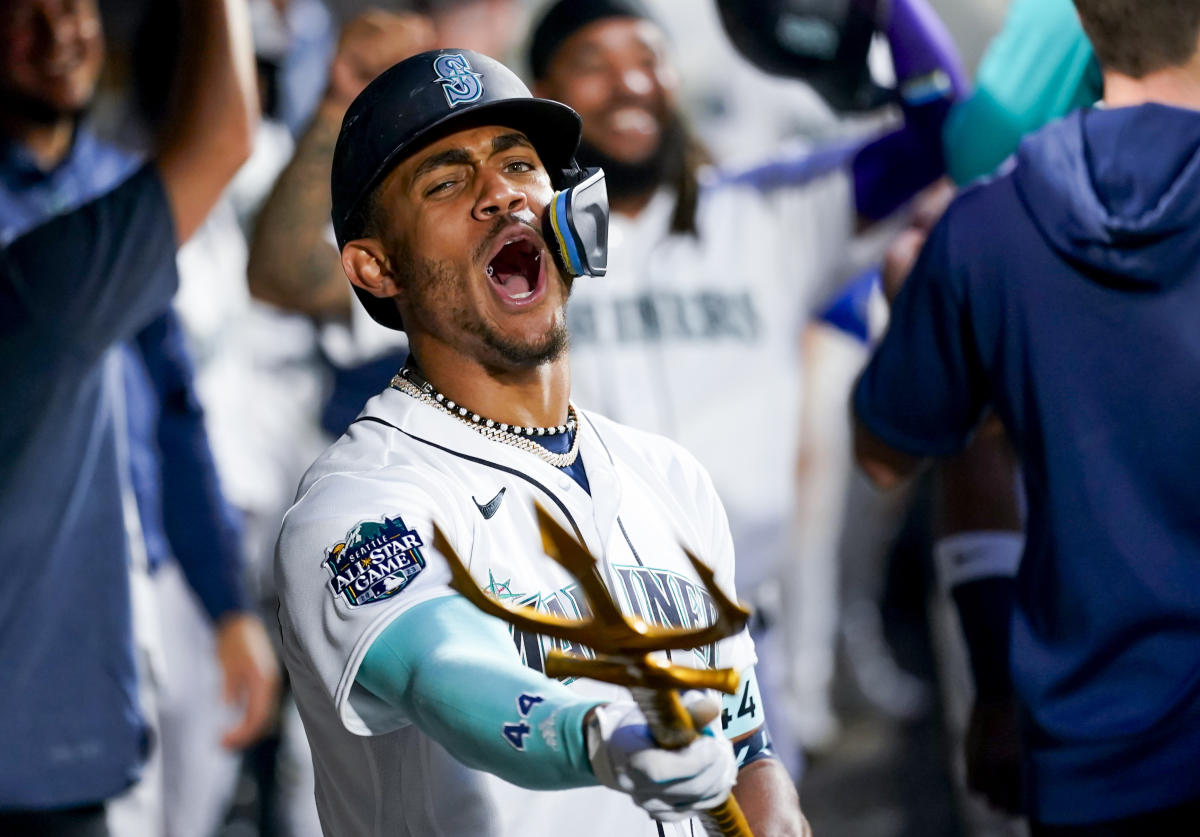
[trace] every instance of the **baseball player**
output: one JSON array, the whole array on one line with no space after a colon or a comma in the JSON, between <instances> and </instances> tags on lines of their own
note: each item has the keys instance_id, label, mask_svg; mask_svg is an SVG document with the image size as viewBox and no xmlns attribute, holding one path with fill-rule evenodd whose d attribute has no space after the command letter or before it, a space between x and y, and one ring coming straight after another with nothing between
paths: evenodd
<instances>
[{"instance_id":1,"label":"baseball player","mask_svg":"<svg viewBox=\"0 0 1200 837\"><path fill-rule=\"evenodd\" d=\"M404 60L374 80L352 104L342 124L333 162L333 220L344 270L373 319L407 332L412 354L402 369L305 476L276 550L283 652L313 752L318 810L327 835L481 835L692 835L701 827L690 815L720 803L732 787L756 834L805 834L794 788L772 754L754 674L755 652L746 632L672 658L677 664L735 668L743 677L737 694L725 699L720 723L680 751L658 749L627 690L589 681L557 682L541 674L549 641L510 630L450 591L448 564L432 545L435 522L480 586L501 600L580 620L590 608L566 570L545 556L533 506L537 502L599 558L598 571L622 610L652 624L692 627L710 623L715 605L684 555L684 547L710 563L723 590L732 591L733 551L726 517L704 469L675 444L577 409L570 403L564 307L573 275L603 271L607 202L596 194L600 173L579 171L572 158L580 136L580 118L566 106L534 98L514 74L490 58L465 50L435 50ZM560 255L552 257L542 223L562 234ZM687 701L698 713L709 697L693 693Z\"/></svg>"},{"instance_id":2,"label":"baseball player","mask_svg":"<svg viewBox=\"0 0 1200 837\"><path fill-rule=\"evenodd\" d=\"M893 305L889 328L853 393L857 455L867 474L885 486L911 474L923 457L946 457L997 431L981 424L987 411L997 418L1021 462L1026 538L1023 547L979 536L942 556L971 645L980 702L1016 700L1017 723L990 709L974 728L994 746L978 783L995 802L1023 809L1034 837L1195 834L1200 805L1200 687L1195 625L1200 624L1200 555L1194 486L1200 451L1192 441L1200 398L1200 347L1193 313L1200 302L1200 238L1200 3L1078 0L1073 3L1102 70L1104 99L1098 107L1079 110L1027 137L997 175L963 191L933 228ZM1005 498L994 482L973 485L973 518L996 517L1015 530L1018 514L996 515Z\"/></svg>"}]
</instances>

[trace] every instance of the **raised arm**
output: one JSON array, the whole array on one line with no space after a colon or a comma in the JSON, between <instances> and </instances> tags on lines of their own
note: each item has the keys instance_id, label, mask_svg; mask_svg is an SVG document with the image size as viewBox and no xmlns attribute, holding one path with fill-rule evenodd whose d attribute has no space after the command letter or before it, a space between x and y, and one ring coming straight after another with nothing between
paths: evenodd
<instances>
[{"instance_id":1,"label":"raised arm","mask_svg":"<svg viewBox=\"0 0 1200 837\"><path fill-rule=\"evenodd\" d=\"M285 309L324 319L348 319L352 300L350 288L341 267L340 256L327 233L331 208L329 179L334 147L345 109L369 81L385 69L408 56L431 47L434 32L428 18L418 15L370 11L349 22L343 31L331 68L329 86L311 123L259 215L251 247L248 271L250 291L255 297Z\"/></svg>"},{"instance_id":2,"label":"raised arm","mask_svg":"<svg viewBox=\"0 0 1200 837\"><path fill-rule=\"evenodd\" d=\"M942 151L942 129L953 102L965 94L968 84L956 47L946 28L926 0L892 0L886 32L892 55L904 118L903 126L866 145L853 159L856 206L864 224L884 219L944 173L945 163Z\"/></svg>"},{"instance_id":3,"label":"raised arm","mask_svg":"<svg viewBox=\"0 0 1200 837\"><path fill-rule=\"evenodd\" d=\"M258 117L258 105L255 69L248 14L244 0L185 0L182 5L183 50L179 60L180 76L171 111L159 143L156 161L167 193L179 242L186 240L204 220L230 180L250 154Z\"/></svg>"},{"instance_id":4,"label":"raised arm","mask_svg":"<svg viewBox=\"0 0 1200 837\"><path fill-rule=\"evenodd\" d=\"M1103 94L1103 81L1100 68L1071 0L1016 0L1010 6L1003 28L989 45L976 75L976 88L970 97L954 106L945 125L944 142L948 172L959 185L989 174L1015 151L1022 137L1072 110L1095 103Z\"/></svg>"}]
</instances>

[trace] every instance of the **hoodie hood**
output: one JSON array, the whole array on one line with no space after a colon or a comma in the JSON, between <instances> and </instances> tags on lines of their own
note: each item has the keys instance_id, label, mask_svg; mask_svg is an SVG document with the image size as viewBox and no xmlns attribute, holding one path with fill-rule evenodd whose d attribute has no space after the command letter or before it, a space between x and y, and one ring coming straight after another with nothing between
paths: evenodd
<instances>
[{"instance_id":1,"label":"hoodie hood","mask_svg":"<svg viewBox=\"0 0 1200 837\"><path fill-rule=\"evenodd\" d=\"M1074 113L1026 139L1018 150L1014 179L1017 190L1043 236L1053 248L1097 280L1147 289L1163 287L1195 270L1200 261L1200 112L1151 103L1130 108L1085 110Z\"/></svg>"}]
</instances>

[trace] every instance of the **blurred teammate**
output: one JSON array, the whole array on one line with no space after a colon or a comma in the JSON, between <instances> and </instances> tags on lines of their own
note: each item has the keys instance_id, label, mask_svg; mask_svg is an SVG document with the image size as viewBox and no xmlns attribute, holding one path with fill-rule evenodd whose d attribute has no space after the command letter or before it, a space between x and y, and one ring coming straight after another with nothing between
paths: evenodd
<instances>
[{"instance_id":1,"label":"blurred teammate","mask_svg":"<svg viewBox=\"0 0 1200 837\"><path fill-rule=\"evenodd\" d=\"M1027 540L1016 575L1011 630L991 655L1007 658L1021 709L1025 803L1035 835L1188 834L1194 829L1200 786L1190 764L1200 738L1200 704L1195 669L1197 540L1189 476L1199 464L1185 446L1197 405L1196 344L1189 312L1200 295L1193 230L1200 216L1196 179L1200 146L1200 8L1190 4L1079 0L1076 5L1105 74L1105 108L1077 113L1023 143L1012 168L960 197L932 235L894 307L892 327L856 391L860 459L875 478L887 483L914 469L920 456L949 454L964 443L987 405L999 416L1020 457L1028 503Z\"/></svg>"},{"instance_id":2,"label":"blurred teammate","mask_svg":"<svg viewBox=\"0 0 1200 837\"><path fill-rule=\"evenodd\" d=\"M153 163L144 166L93 138L78 118L91 99L104 50L95 3L22 0L0 11L0 129L5 137L1 217L6 239L58 213L69 212L62 223L19 240L13 247L15 267L4 275L4 397L25 403L20 418L5 423L0 513L15 548L40 555L42 593L13 576L0 613L10 624L3 658L14 668L5 713L19 725L4 735L10 754L0 781L0 816L6 833L57 833L58 828L104 830L104 803L136 779L151 742L136 699L156 673L136 669L130 628L152 644L154 606L143 610L147 563L164 555L156 448L161 447L170 475L166 497L181 514L166 523L175 545L201 598L221 625L218 644L230 699L249 701L244 722L228 732L227 744L240 747L262 725L272 662L260 624L241 612L237 581L211 551L237 549L226 526L176 324L162 315L174 290L176 240L190 237L242 159L253 120L253 96L247 88L245 33L238 4L187 4L198 50L183 77L181 108ZM18 633L37 632L38 643L13 643ZM152 811L140 828L162 828ZM199 518L206 531L180 534Z\"/></svg>"}]
</instances>

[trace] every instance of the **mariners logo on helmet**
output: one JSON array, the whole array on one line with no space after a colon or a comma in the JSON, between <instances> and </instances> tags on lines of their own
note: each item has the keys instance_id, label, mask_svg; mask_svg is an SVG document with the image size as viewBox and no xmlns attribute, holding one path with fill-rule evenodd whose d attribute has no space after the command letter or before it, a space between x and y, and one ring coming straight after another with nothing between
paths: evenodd
<instances>
[{"instance_id":1,"label":"mariners logo on helmet","mask_svg":"<svg viewBox=\"0 0 1200 837\"><path fill-rule=\"evenodd\" d=\"M328 550L325 565L332 576L328 583L332 592L343 596L348 604L356 606L387 598L401 591L426 565L419 548L424 544L416 531L407 529L402 518L385 518L380 522L364 521L353 527L344 540Z\"/></svg>"},{"instance_id":2,"label":"mariners logo on helmet","mask_svg":"<svg viewBox=\"0 0 1200 837\"><path fill-rule=\"evenodd\" d=\"M460 104L474 102L481 98L484 91L481 74L474 72L465 56L458 53L441 54L434 62L433 68L439 74L436 80L441 83L448 103L451 108Z\"/></svg>"}]
</instances>

